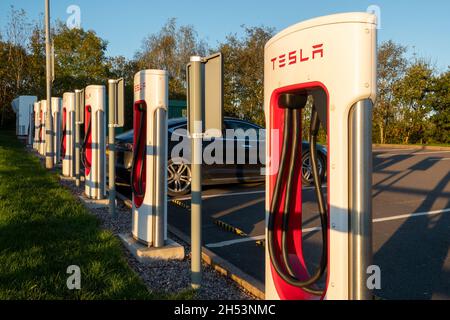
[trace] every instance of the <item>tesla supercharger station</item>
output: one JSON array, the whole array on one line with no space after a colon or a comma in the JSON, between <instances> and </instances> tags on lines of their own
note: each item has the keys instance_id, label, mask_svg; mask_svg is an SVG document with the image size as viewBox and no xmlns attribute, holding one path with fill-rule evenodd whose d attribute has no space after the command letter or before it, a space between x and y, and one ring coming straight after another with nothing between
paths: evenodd
<instances>
[{"instance_id":1,"label":"tesla supercharger station","mask_svg":"<svg viewBox=\"0 0 450 320\"><path fill-rule=\"evenodd\" d=\"M41 110L41 106L40 102L35 102L34 105L34 138L33 149L37 151L39 151L40 141L40 135L41 125L40 118Z\"/></svg>"},{"instance_id":2,"label":"tesla supercharger station","mask_svg":"<svg viewBox=\"0 0 450 320\"><path fill-rule=\"evenodd\" d=\"M41 156L45 156L46 154L46 129L45 122L47 111L47 101L45 100L41 100L40 103L40 107L39 120L40 124L39 137L39 152Z\"/></svg>"},{"instance_id":3,"label":"tesla supercharger station","mask_svg":"<svg viewBox=\"0 0 450 320\"><path fill-rule=\"evenodd\" d=\"M84 113L85 117L84 124L85 135L82 147L82 157L85 173L85 193L89 198L97 200L105 198L106 194L106 130L105 113L106 99L105 86L99 85L92 85L85 88L85 106Z\"/></svg>"},{"instance_id":4,"label":"tesla supercharger station","mask_svg":"<svg viewBox=\"0 0 450 320\"><path fill-rule=\"evenodd\" d=\"M322 17L291 26L271 39L265 46L265 104L266 122L270 135L267 141L266 156L269 161L266 175L266 299L310 300L315 299L371 299L371 294L366 286L367 268L371 263L372 254L371 249L371 173L371 131L372 109L376 96L376 49L377 39L376 16L364 13L350 13ZM304 257L302 242L302 222L301 141L302 111L309 101L312 105L311 123L309 130L312 166L314 178L315 193L318 200L323 243L318 266L313 270ZM315 148L319 124L326 130L328 143L327 176L326 187L322 187L319 175Z\"/></svg>"},{"instance_id":5,"label":"tesla supercharger station","mask_svg":"<svg viewBox=\"0 0 450 320\"><path fill-rule=\"evenodd\" d=\"M166 71L160 70L145 70L136 74L134 80L134 95L133 118L134 133L133 144L133 163L131 176L132 198L133 205L132 210L132 234L135 239L151 247L163 247L167 238L167 118L168 96L168 75Z\"/></svg>"},{"instance_id":6,"label":"tesla supercharger station","mask_svg":"<svg viewBox=\"0 0 450 320\"><path fill-rule=\"evenodd\" d=\"M61 119L62 99L58 97L52 97L52 101L51 105L52 111L53 131L54 149L54 164L58 164L59 163L61 158L60 154L61 150L61 139L62 135L61 124L62 123Z\"/></svg>"},{"instance_id":7,"label":"tesla supercharger station","mask_svg":"<svg viewBox=\"0 0 450 320\"><path fill-rule=\"evenodd\" d=\"M74 138L75 136L75 93L71 92L63 93L63 98L62 109L61 113L62 119L61 129L62 135L60 142L60 146L62 162L62 172L65 177L75 177L75 164L74 166L75 148Z\"/></svg>"}]
</instances>

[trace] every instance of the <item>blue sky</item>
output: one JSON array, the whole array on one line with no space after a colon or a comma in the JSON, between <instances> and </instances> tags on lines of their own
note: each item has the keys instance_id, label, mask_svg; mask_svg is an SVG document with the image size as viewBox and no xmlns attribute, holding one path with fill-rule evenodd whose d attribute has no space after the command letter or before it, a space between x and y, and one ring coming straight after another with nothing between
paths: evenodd
<instances>
[{"instance_id":1,"label":"blue sky","mask_svg":"<svg viewBox=\"0 0 450 320\"><path fill-rule=\"evenodd\" d=\"M412 0L317 0L313 1L299 0L227 0L223 1L207 0L186 1L178 0L167 1L143 0L51 0L52 20L59 18L65 22L70 14L65 13L69 5L75 4L81 8L81 19L82 27L95 30L97 34L109 42L108 55L122 55L131 58L140 47L144 37L150 33L158 31L168 18L175 17L180 24L192 24L201 36L213 47L230 33L242 33L241 25L254 26L264 25L273 27L278 31L300 21L319 16L335 13L353 11L365 11L369 5L378 5L381 10L381 29L379 33L379 41L391 39L407 46L419 56L427 59L443 72L450 64L450 0L430 0L426 1ZM44 0L0 0L0 30L4 29L10 5L26 10L30 18L37 19L44 10Z\"/></svg>"}]
</instances>

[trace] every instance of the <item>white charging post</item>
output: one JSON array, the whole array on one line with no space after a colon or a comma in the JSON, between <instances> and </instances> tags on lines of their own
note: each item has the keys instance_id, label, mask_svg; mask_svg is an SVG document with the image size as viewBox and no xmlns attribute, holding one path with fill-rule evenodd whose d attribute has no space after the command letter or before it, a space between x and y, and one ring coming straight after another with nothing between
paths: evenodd
<instances>
[{"instance_id":1,"label":"white charging post","mask_svg":"<svg viewBox=\"0 0 450 320\"><path fill-rule=\"evenodd\" d=\"M40 101L34 103L34 136L33 149L39 152L40 142L40 136L41 124L40 120L41 114L41 106Z\"/></svg>"},{"instance_id":2,"label":"white charging post","mask_svg":"<svg viewBox=\"0 0 450 320\"><path fill-rule=\"evenodd\" d=\"M106 123L105 115L106 101L106 93L105 86L99 85L92 85L85 88L85 103L84 114L85 118L84 123L85 135L82 147L84 168L85 172L85 193L87 197L96 200L104 199L106 195Z\"/></svg>"},{"instance_id":3,"label":"white charging post","mask_svg":"<svg viewBox=\"0 0 450 320\"><path fill-rule=\"evenodd\" d=\"M61 154L60 156L61 148L60 150L61 142L61 135L62 137L61 128L61 123L62 123L61 119L62 99L58 97L52 97L52 101L51 105L52 111L52 122L53 120L52 127L53 131L52 132L53 139L54 161L55 165L59 163L61 159Z\"/></svg>"},{"instance_id":4,"label":"white charging post","mask_svg":"<svg viewBox=\"0 0 450 320\"><path fill-rule=\"evenodd\" d=\"M124 95L125 85L124 79L110 79L108 82L108 100L109 104L108 113L108 149L109 153L108 162L109 170L108 177L109 189L108 187L109 203L109 212L113 218L117 218L116 210L116 195L115 180L116 172L115 168L116 164L115 141L115 129L124 126L124 111L125 99Z\"/></svg>"},{"instance_id":5,"label":"white charging post","mask_svg":"<svg viewBox=\"0 0 450 320\"><path fill-rule=\"evenodd\" d=\"M75 176L75 108L75 92L67 92L63 94L62 113L62 138L60 142L62 162L62 172L65 177L71 177L71 178Z\"/></svg>"},{"instance_id":6,"label":"white charging post","mask_svg":"<svg viewBox=\"0 0 450 320\"><path fill-rule=\"evenodd\" d=\"M266 299L304 300L353 300L372 299L372 294L366 285L368 276L367 271L372 261L372 197L371 193L372 159L371 127L373 106L376 99L377 74L376 69L377 27L376 16L365 13L346 13L317 18L294 25L282 31L270 40L265 47L264 101L267 128L271 138L266 140L266 157L268 164L266 179ZM316 156L315 144L320 123L327 133L327 197L324 196L317 165L313 165L315 189L318 200L321 221L322 247L320 266L317 272L312 272L305 261L302 243L302 204L301 165L296 165L296 160L301 161L301 113L309 98L313 100L310 132L311 142L311 164Z\"/></svg>"},{"instance_id":7,"label":"white charging post","mask_svg":"<svg viewBox=\"0 0 450 320\"><path fill-rule=\"evenodd\" d=\"M41 156L46 157L46 152L47 132L47 100L41 100L40 105L40 125L41 123L40 130L40 135L39 152Z\"/></svg>"},{"instance_id":8,"label":"white charging post","mask_svg":"<svg viewBox=\"0 0 450 320\"><path fill-rule=\"evenodd\" d=\"M133 155L131 175L132 205L132 227L131 234L125 234L119 235L125 245L139 261L169 260L182 260L185 256L183 246L168 238L167 233L167 170L168 143L167 139L168 121L168 71L151 69L138 72L134 78L133 129Z\"/></svg>"},{"instance_id":9,"label":"white charging post","mask_svg":"<svg viewBox=\"0 0 450 320\"><path fill-rule=\"evenodd\" d=\"M164 70L145 70L136 74L134 78L134 88L133 125L134 129L133 148L133 166L131 174L131 183L133 195L132 220L132 233L134 238L150 247L160 248L164 246L167 239L167 145L168 72Z\"/></svg>"}]
</instances>

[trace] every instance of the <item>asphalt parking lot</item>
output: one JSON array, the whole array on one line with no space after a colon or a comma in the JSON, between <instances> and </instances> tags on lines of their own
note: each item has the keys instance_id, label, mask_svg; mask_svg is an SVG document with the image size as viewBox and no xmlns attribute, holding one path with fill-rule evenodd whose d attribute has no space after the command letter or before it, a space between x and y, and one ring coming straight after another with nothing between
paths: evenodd
<instances>
[{"instance_id":1,"label":"asphalt parking lot","mask_svg":"<svg viewBox=\"0 0 450 320\"><path fill-rule=\"evenodd\" d=\"M450 151L431 151L408 149L374 149L373 202L374 229L373 234L374 263L380 266L382 274L382 288L375 293L384 299L450 299ZM264 203L265 197L263 185L232 185L230 186L205 187L203 195L203 242L206 247L264 284L264 249L258 242L264 239ZM314 190L306 187L303 191L304 201L304 242L306 257L313 267L317 261L321 242L320 235L315 228L319 226ZM169 223L187 235L190 235L190 219L189 210L182 206L171 203L169 208ZM184 206L189 206L191 200L187 197L179 199ZM233 234L227 226L237 228L242 234Z\"/></svg>"},{"instance_id":2,"label":"asphalt parking lot","mask_svg":"<svg viewBox=\"0 0 450 320\"><path fill-rule=\"evenodd\" d=\"M374 149L373 200L373 242L374 264L380 266L382 274L382 288L374 293L383 299L450 299L450 151L433 151L414 149ZM263 184L204 187L203 196L203 244L210 250L252 277L262 286L264 285L264 248L260 242L264 237L265 216L264 207L265 196ZM313 188L304 188L303 193L304 250L306 259L313 268L319 258L321 242L320 233L316 231L319 223ZM169 224L188 236L190 235L190 197L183 197L169 203ZM229 230L240 231L236 235Z\"/></svg>"}]
</instances>

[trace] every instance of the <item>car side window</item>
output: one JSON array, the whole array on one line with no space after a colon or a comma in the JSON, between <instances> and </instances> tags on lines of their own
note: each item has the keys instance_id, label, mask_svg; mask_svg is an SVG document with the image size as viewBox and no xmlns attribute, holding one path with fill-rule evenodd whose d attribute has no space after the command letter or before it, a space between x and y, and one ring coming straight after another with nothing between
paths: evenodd
<instances>
[{"instance_id":1,"label":"car side window","mask_svg":"<svg viewBox=\"0 0 450 320\"><path fill-rule=\"evenodd\" d=\"M246 131L250 129L256 130L260 129L258 127L252 124L243 121L239 121L227 120L229 121L225 121L226 130L227 129L231 129L236 130L240 129Z\"/></svg>"}]
</instances>

